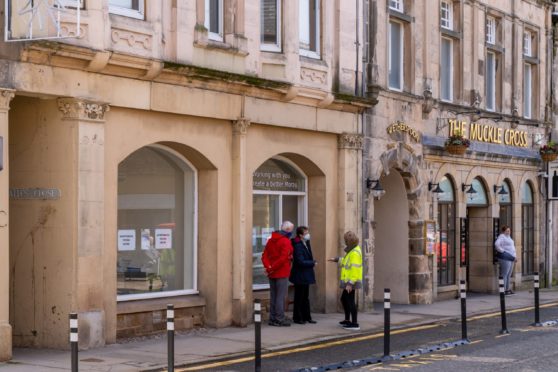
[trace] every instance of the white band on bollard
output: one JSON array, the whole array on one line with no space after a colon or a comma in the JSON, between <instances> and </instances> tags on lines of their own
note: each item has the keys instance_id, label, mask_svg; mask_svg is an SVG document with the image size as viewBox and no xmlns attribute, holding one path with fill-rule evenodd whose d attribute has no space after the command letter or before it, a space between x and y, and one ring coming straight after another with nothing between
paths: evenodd
<instances>
[{"instance_id":1,"label":"white band on bollard","mask_svg":"<svg viewBox=\"0 0 558 372\"><path fill-rule=\"evenodd\" d=\"M539 288L539 283L537 282L534 283L534 288Z\"/></svg>"},{"instance_id":2,"label":"white band on bollard","mask_svg":"<svg viewBox=\"0 0 558 372\"><path fill-rule=\"evenodd\" d=\"M390 299L391 297L391 293L389 292L384 292L384 299Z\"/></svg>"},{"instance_id":3,"label":"white band on bollard","mask_svg":"<svg viewBox=\"0 0 558 372\"><path fill-rule=\"evenodd\" d=\"M499 288L499 292L502 293L506 292L505 291L503 286L500 286Z\"/></svg>"},{"instance_id":4,"label":"white band on bollard","mask_svg":"<svg viewBox=\"0 0 558 372\"><path fill-rule=\"evenodd\" d=\"M254 317L254 321L257 322L261 322L261 314L255 314Z\"/></svg>"},{"instance_id":5,"label":"white band on bollard","mask_svg":"<svg viewBox=\"0 0 558 372\"><path fill-rule=\"evenodd\" d=\"M499 285L502 286L504 285L504 280L503 279L499 279Z\"/></svg>"},{"instance_id":6,"label":"white band on bollard","mask_svg":"<svg viewBox=\"0 0 558 372\"><path fill-rule=\"evenodd\" d=\"M70 328L78 328L78 320L76 319L70 319Z\"/></svg>"},{"instance_id":7,"label":"white band on bollard","mask_svg":"<svg viewBox=\"0 0 558 372\"><path fill-rule=\"evenodd\" d=\"M173 330L175 329L174 324L174 322L167 322L167 330Z\"/></svg>"},{"instance_id":8,"label":"white band on bollard","mask_svg":"<svg viewBox=\"0 0 558 372\"><path fill-rule=\"evenodd\" d=\"M174 318L174 310L167 310L167 318Z\"/></svg>"},{"instance_id":9,"label":"white band on bollard","mask_svg":"<svg viewBox=\"0 0 558 372\"><path fill-rule=\"evenodd\" d=\"M70 333L70 342L78 342L78 334L76 333Z\"/></svg>"},{"instance_id":10,"label":"white band on bollard","mask_svg":"<svg viewBox=\"0 0 558 372\"><path fill-rule=\"evenodd\" d=\"M261 311L261 303L254 303L254 310L257 311Z\"/></svg>"},{"instance_id":11,"label":"white band on bollard","mask_svg":"<svg viewBox=\"0 0 558 372\"><path fill-rule=\"evenodd\" d=\"M539 280L539 275L535 275L534 278L534 280L538 282Z\"/></svg>"},{"instance_id":12,"label":"white band on bollard","mask_svg":"<svg viewBox=\"0 0 558 372\"><path fill-rule=\"evenodd\" d=\"M466 299L466 293L465 292L461 292L460 294L460 298L464 299L465 297Z\"/></svg>"},{"instance_id":13,"label":"white band on bollard","mask_svg":"<svg viewBox=\"0 0 558 372\"><path fill-rule=\"evenodd\" d=\"M391 307L391 303L389 302L384 302L384 309L390 309Z\"/></svg>"}]
</instances>

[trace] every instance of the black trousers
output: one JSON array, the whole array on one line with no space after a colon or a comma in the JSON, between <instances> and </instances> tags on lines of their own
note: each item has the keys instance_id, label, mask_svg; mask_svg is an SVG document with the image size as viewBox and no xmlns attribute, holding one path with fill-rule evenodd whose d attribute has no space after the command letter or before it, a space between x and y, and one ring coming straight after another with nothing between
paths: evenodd
<instances>
[{"instance_id":1,"label":"black trousers","mask_svg":"<svg viewBox=\"0 0 558 372\"><path fill-rule=\"evenodd\" d=\"M293 321L307 321L312 320L310 312L309 291L309 284L294 284L294 298L293 317Z\"/></svg>"},{"instance_id":2,"label":"black trousers","mask_svg":"<svg viewBox=\"0 0 558 372\"><path fill-rule=\"evenodd\" d=\"M341 297L341 302L343 306L345 314L345 320L350 320L354 323L357 323L357 309L355 301L355 290L353 289L350 293L345 290L343 290Z\"/></svg>"}]
</instances>

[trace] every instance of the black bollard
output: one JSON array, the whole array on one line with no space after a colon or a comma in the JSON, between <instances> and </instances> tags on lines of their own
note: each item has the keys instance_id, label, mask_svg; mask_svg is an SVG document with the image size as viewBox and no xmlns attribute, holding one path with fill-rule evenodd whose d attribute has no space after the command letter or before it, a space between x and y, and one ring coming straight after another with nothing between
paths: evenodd
<instances>
[{"instance_id":1,"label":"black bollard","mask_svg":"<svg viewBox=\"0 0 558 372\"><path fill-rule=\"evenodd\" d=\"M70 334L71 356L71 372L78 372L78 313L70 313L69 317L70 329Z\"/></svg>"},{"instance_id":2,"label":"black bollard","mask_svg":"<svg viewBox=\"0 0 558 372\"><path fill-rule=\"evenodd\" d=\"M390 353L390 310L391 306L390 301L390 288L386 288L384 291L384 358L389 357Z\"/></svg>"},{"instance_id":3,"label":"black bollard","mask_svg":"<svg viewBox=\"0 0 558 372\"><path fill-rule=\"evenodd\" d=\"M467 329L466 308L466 285L465 280L461 280L460 283L460 287L461 309L461 318L462 340L468 340L467 333Z\"/></svg>"},{"instance_id":4,"label":"black bollard","mask_svg":"<svg viewBox=\"0 0 558 372\"><path fill-rule=\"evenodd\" d=\"M168 346L167 350L168 356L168 372L174 372L174 334L175 330L174 315L174 306L171 304L167 304L167 334Z\"/></svg>"},{"instance_id":5,"label":"black bollard","mask_svg":"<svg viewBox=\"0 0 558 372\"><path fill-rule=\"evenodd\" d=\"M506 311L505 304L505 296L504 281L502 277L500 275L499 280L500 304L501 308L501 316L502 328L500 333L503 334L509 334L509 332L507 328Z\"/></svg>"},{"instance_id":6,"label":"black bollard","mask_svg":"<svg viewBox=\"0 0 558 372\"><path fill-rule=\"evenodd\" d=\"M535 311L535 321L534 325L537 326L541 326L540 319L539 295L539 274L537 271L534 275L534 291Z\"/></svg>"},{"instance_id":7,"label":"black bollard","mask_svg":"<svg viewBox=\"0 0 558 372\"><path fill-rule=\"evenodd\" d=\"M255 341L255 372L261 372L261 303L259 299L256 299L254 303L254 307Z\"/></svg>"}]
</instances>

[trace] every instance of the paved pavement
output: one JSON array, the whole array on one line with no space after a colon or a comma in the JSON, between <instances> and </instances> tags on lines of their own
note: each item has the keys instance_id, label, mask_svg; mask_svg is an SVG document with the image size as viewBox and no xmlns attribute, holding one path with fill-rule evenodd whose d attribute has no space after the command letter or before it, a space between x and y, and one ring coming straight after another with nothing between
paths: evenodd
<instances>
[{"instance_id":1,"label":"paved pavement","mask_svg":"<svg viewBox=\"0 0 558 372\"><path fill-rule=\"evenodd\" d=\"M253 352L253 325L245 328L198 329L176 335L175 358L176 365L193 364L235 356L246 355ZM166 338L164 334L159 336L137 341L115 344L101 348L80 352L80 371L139 371L152 370L166 366ZM264 351L271 351L339 338L347 337L349 331L344 330L337 325L342 318L341 314L312 314L318 324L294 325L288 328L270 327L265 324L262 328L262 343ZM392 328L431 323L459 317L460 306L458 300L447 300L428 305L392 305ZM69 352L53 350L15 349L12 361L8 363L0 363L0 372L7 371L21 372L26 371L53 371L70 369ZM499 297L495 295L469 295L467 304L469 316L499 311ZM359 314L360 333L376 332L383 329L383 311L380 303L375 312ZM528 307L533 305L533 293L525 291L507 298L508 309ZM558 302L558 291L541 290L541 303Z\"/></svg>"}]
</instances>

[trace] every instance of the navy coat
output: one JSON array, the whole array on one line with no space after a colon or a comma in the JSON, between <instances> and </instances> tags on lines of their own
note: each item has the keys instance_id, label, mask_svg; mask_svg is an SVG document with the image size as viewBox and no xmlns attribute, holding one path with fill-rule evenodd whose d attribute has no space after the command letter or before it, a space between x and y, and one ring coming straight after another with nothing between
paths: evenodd
<instances>
[{"instance_id":1,"label":"navy coat","mask_svg":"<svg viewBox=\"0 0 558 372\"><path fill-rule=\"evenodd\" d=\"M315 279L314 268L315 265L312 253L310 242L308 240L305 245L301 238L297 236L296 238L292 239L293 248L293 262L289 279L294 285L309 284L313 284L317 281Z\"/></svg>"}]
</instances>

